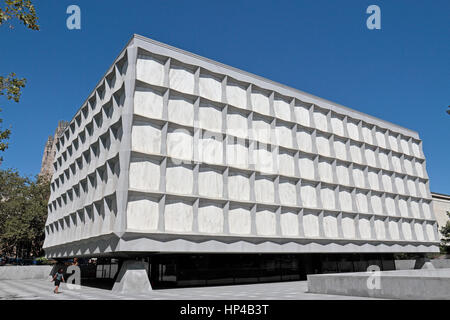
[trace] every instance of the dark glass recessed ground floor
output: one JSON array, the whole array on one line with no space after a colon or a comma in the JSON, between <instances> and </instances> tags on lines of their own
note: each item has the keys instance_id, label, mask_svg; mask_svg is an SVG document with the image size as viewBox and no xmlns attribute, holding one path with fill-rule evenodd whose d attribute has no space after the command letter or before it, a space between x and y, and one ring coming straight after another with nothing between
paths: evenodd
<instances>
[{"instance_id":1,"label":"dark glass recessed ground floor","mask_svg":"<svg viewBox=\"0 0 450 320\"><path fill-rule=\"evenodd\" d=\"M138 259L148 262L148 274L153 289L158 289L182 287L245 284L263 282L272 282L305 280L308 274L348 272L365 272L369 266L377 265L381 271L395 270L394 254L390 253L338 254L307 253L299 254L195 254L154 253L146 255L141 255L137 258L130 255L126 258L99 258L89 264L81 262L82 285L88 285L92 283L100 283L105 288L112 287L119 270L123 261L131 259Z\"/></svg>"}]
</instances>

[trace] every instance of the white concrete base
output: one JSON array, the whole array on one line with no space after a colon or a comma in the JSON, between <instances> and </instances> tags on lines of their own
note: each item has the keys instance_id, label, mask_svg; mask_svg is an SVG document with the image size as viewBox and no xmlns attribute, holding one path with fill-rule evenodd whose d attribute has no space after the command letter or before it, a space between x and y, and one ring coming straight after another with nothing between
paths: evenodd
<instances>
[{"instance_id":1,"label":"white concrete base","mask_svg":"<svg viewBox=\"0 0 450 320\"><path fill-rule=\"evenodd\" d=\"M137 294L148 293L152 292L152 288L149 280L147 272L148 268L148 263L140 261L128 260L124 261L120 270L116 281L113 287L112 291L116 293L123 294Z\"/></svg>"},{"instance_id":2,"label":"white concrete base","mask_svg":"<svg viewBox=\"0 0 450 320\"><path fill-rule=\"evenodd\" d=\"M49 265L42 265L38 266L0 266L0 280L14 280L35 279L48 279L52 271L53 266Z\"/></svg>"},{"instance_id":3,"label":"white concrete base","mask_svg":"<svg viewBox=\"0 0 450 320\"><path fill-rule=\"evenodd\" d=\"M437 269L433 270L421 269L419 270L408 270L382 271L378 274L367 272L311 275L307 275L308 283L308 292L315 293L336 295L355 296L394 299L417 299L421 300L438 299L450 299L450 269Z\"/></svg>"}]
</instances>

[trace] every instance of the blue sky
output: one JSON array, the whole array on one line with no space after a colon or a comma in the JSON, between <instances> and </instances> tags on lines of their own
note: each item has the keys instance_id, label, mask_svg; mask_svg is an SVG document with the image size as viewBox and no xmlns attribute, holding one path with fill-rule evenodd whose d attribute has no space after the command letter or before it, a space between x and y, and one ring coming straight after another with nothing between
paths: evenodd
<instances>
[{"instance_id":1,"label":"blue sky","mask_svg":"<svg viewBox=\"0 0 450 320\"><path fill-rule=\"evenodd\" d=\"M19 104L9 103L1 97L3 126L13 126L10 147L4 154L3 168L16 167L22 174L35 175L40 169L43 148L47 137L53 133L60 119L70 120L134 32L174 46L271 79L417 131L423 141L432 191L450 194L450 116L444 112L450 103L450 4L449 0L419 1L346 0L284 1L143 1L132 0L124 1L47 0L35 1L41 30L36 33L17 24L14 30L1 26L0 70L3 75L13 71L28 80ZM381 7L381 30L367 30L365 9L373 3ZM66 25L66 8L71 4L77 4L81 9L81 30L67 30Z\"/></svg>"}]
</instances>

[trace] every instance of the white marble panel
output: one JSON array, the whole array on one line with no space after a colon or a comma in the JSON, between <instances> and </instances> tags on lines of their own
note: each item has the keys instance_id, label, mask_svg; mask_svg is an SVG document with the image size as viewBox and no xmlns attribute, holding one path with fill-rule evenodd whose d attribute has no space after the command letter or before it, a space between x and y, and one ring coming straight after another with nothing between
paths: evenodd
<instances>
[{"instance_id":1,"label":"white marble panel","mask_svg":"<svg viewBox=\"0 0 450 320\"><path fill-rule=\"evenodd\" d=\"M299 161L299 166L300 176L307 179L314 180L315 177L314 162L311 158L302 156L300 154Z\"/></svg>"},{"instance_id":2,"label":"white marble panel","mask_svg":"<svg viewBox=\"0 0 450 320\"><path fill-rule=\"evenodd\" d=\"M223 174L216 170L199 170L198 183L198 191L201 196L204 196L216 198L223 198Z\"/></svg>"},{"instance_id":3,"label":"white marble panel","mask_svg":"<svg viewBox=\"0 0 450 320\"><path fill-rule=\"evenodd\" d=\"M371 203L373 211L373 213L379 214L383 214L384 213L383 210L382 201L381 197L377 194L372 194L371 199Z\"/></svg>"},{"instance_id":4,"label":"white marble panel","mask_svg":"<svg viewBox=\"0 0 450 320\"><path fill-rule=\"evenodd\" d=\"M330 150L330 143L328 137L323 136L321 135L317 135L316 140L317 149L318 153L322 155L329 156L331 155Z\"/></svg>"},{"instance_id":5,"label":"white marble panel","mask_svg":"<svg viewBox=\"0 0 450 320\"><path fill-rule=\"evenodd\" d=\"M325 237L332 238L338 238L338 231L337 220L336 216L332 215L324 215L324 216L323 220Z\"/></svg>"},{"instance_id":6,"label":"white marble panel","mask_svg":"<svg viewBox=\"0 0 450 320\"><path fill-rule=\"evenodd\" d=\"M163 110L163 99L162 94L155 90L148 88L141 88L137 87L134 96L134 112L135 114L150 118L161 119Z\"/></svg>"},{"instance_id":7,"label":"white marble panel","mask_svg":"<svg viewBox=\"0 0 450 320\"><path fill-rule=\"evenodd\" d=\"M245 114L241 114L236 112L228 112L227 117L227 133L234 136L242 138L248 138L248 126L247 117Z\"/></svg>"},{"instance_id":8,"label":"white marble panel","mask_svg":"<svg viewBox=\"0 0 450 320\"><path fill-rule=\"evenodd\" d=\"M300 192L302 203L304 207L315 208L317 207L317 196L316 189L314 186L310 185L302 185L300 189Z\"/></svg>"},{"instance_id":9,"label":"white marble panel","mask_svg":"<svg viewBox=\"0 0 450 320\"><path fill-rule=\"evenodd\" d=\"M278 154L278 163L279 173L282 175L290 176L294 176L295 174L295 160L294 155L291 154L280 150Z\"/></svg>"},{"instance_id":10,"label":"white marble panel","mask_svg":"<svg viewBox=\"0 0 450 320\"><path fill-rule=\"evenodd\" d=\"M409 144L407 140L403 138L401 138L400 143L401 143L401 147L404 154L410 155L411 153L409 148Z\"/></svg>"},{"instance_id":11,"label":"white marble panel","mask_svg":"<svg viewBox=\"0 0 450 320\"><path fill-rule=\"evenodd\" d=\"M202 162L219 164L223 163L223 145L222 136L214 136L206 132L199 140L199 160Z\"/></svg>"},{"instance_id":12,"label":"white marble panel","mask_svg":"<svg viewBox=\"0 0 450 320\"><path fill-rule=\"evenodd\" d=\"M379 160L381 167L382 168L388 170L390 169L389 163L389 159L387 154L383 151L380 150L379 155Z\"/></svg>"},{"instance_id":13,"label":"white marble panel","mask_svg":"<svg viewBox=\"0 0 450 320\"><path fill-rule=\"evenodd\" d=\"M227 100L228 104L239 107L245 109L247 108L247 95L246 88L240 85L232 83L228 83L227 86Z\"/></svg>"},{"instance_id":14,"label":"white marble panel","mask_svg":"<svg viewBox=\"0 0 450 320\"><path fill-rule=\"evenodd\" d=\"M252 124L253 128L252 127L253 136L256 140L261 142L264 143L270 144L271 142L271 133L272 131L270 121L269 119L263 119L258 117L253 120Z\"/></svg>"},{"instance_id":15,"label":"white marble panel","mask_svg":"<svg viewBox=\"0 0 450 320\"><path fill-rule=\"evenodd\" d=\"M368 213L368 204L367 195L363 193L359 192L357 193L356 194L356 199L357 211L363 213Z\"/></svg>"},{"instance_id":16,"label":"white marble panel","mask_svg":"<svg viewBox=\"0 0 450 320\"><path fill-rule=\"evenodd\" d=\"M376 156L374 150L366 148L365 150L365 154L366 160L368 165L373 167L377 167L376 160Z\"/></svg>"},{"instance_id":17,"label":"white marble panel","mask_svg":"<svg viewBox=\"0 0 450 320\"><path fill-rule=\"evenodd\" d=\"M167 166L166 171L166 191L170 193L184 194L191 195L193 191L193 172L192 168L185 166ZM184 183L179 183L182 181Z\"/></svg>"},{"instance_id":18,"label":"white marble panel","mask_svg":"<svg viewBox=\"0 0 450 320\"><path fill-rule=\"evenodd\" d=\"M364 125L362 127L362 133L364 142L371 144L374 144L372 132L372 130Z\"/></svg>"},{"instance_id":19,"label":"white marble panel","mask_svg":"<svg viewBox=\"0 0 450 320\"><path fill-rule=\"evenodd\" d=\"M316 128L323 131L328 131L328 127L327 118L326 114L323 113L319 111L315 111L314 110L313 115L315 126Z\"/></svg>"},{"instance_id":20,"label":"white marble panel","mask_svg":"<svg viewBox=\"0 0 450 320\"><path fill-rule=\"evenodd\" d=\"M307 106L295 105L294 110L295 115L296 119L296 122L302 125L309 127L311 126L310 123L310 117L309 108L305 107Z\"/></svg>"},{"instance_id":21,"label":"white marble panel","mask_svg":"<svg viewBox=\"0 0 450 320\"><path fill-rule=\"evenodd\" d=\"M387 214L390 216L396 216L396 212L395 199L389 196L388 195L385 199L386 208L387 210Z\"/></svg>"},{"instance_id":22,"label":"white marble panel","mask_svg":"<svg viewBox=\"0 0 450 320\"><path fill-rule=\"evenodd\" d=\"M342 119L332 116L331 118L331 122L332 132L340 136L345 136L344 129L344 127Z\"/></svg>"},{"instance_id":23,"label":"white marble panel","mask_svg":"<svg viewBox=\"0 0 450 320\"><path fill-rule=\"evenodd\" d=\"M369 239L371 238L371 234L370 221L366 218L360 218L359 221L359 228L360 234L362 239Z\"/></svg>"},{"instance_id":24,"label":"white marble panel","mask_svg":"<svg viewBox=\"0 0 450 320\"><path fill-rule=\"evenodd\" d=\"M304 214L303 219L303 221L304 233L306 237L318 237L319 235L319 223L318 216L314 214Z\"/></svg>"},{"instance_id":25,"label":"white marble panel","mask_svg":"<svg viewBox=\"0 0 450 320\"><path fill-rule=\"evenodd\" d=\"M204 233L216 234L223 233L223 227L224 221L223 212L223 208L217 205L210 204L208 205L200 205L198 211L198 226L199 232Z\"/></svg>"},{"instance_id":26,"label":"white marble panel","mask_svg":"<svg viewBox=\"0 0 450 320\"><path fill-rule=\"evenodd\" d=\"M361 147L357 145L351 144L350 145L350 152L352 161L358 163L362 163Z\"/></svg>"},{"instance_id":27,"label":"white marble panel","mask_svg":"<svg viewBox=\"0 0 450 320\"><path fill-rule=\"evenodd\" d=\"M191 132L185 129L181 129L170 130L167 134L167 152L169 156L180 159L192 160L193 152L193 137Z\"/></svg>"},{"instance_id":28,"label":"white marble panel","mask_svg":"<svg viewBox=\"0 0 450 320\"><path fill-rule=\"evenodd\" d=\"M250 182L248 177L244 175L237 173L231 173L230 171L228 178L228 194L230 199L241 200L249 200L250 198Z\"/></svg>"},{"instance_id":29,"label":"white marble panel","mask_svg":"<svg viewBox=\"0 0 450 320\"><path fill-rule=\"evenodd\" d=\"M365 186L365 179L363 170L357 167L353 169L353 175L355 186L359 187L360 188L364 188Z\"/></svg>"},{"instance_id":30,"label":"white marble panel","mask_svg":"<svg viewBox=\"0 0 450 320\"><path fill-rule=\"evenodd\" d=\"M255 197L257 202L274 203L275 199L274 194L275 193L274 188L274 184L273 180L266 178L258 177L260 178L255 178Z\"/></svg>"},{"instance_id":31,"label":"white marble panel","mask_svg":"<svg viewBox=\"0 0 450 320\"><path fill-rule=\"evenodd\" d=\"M201 104L199 107L199 123L200 127L209 130L217 132L221 132L222 128L222 112L221 108L211 104Z\"/></svg>"},{"instance_id":32,"label":"white marble panel","mask_svg":"<svg viewBox=\"0 0 450 320\"><path fill-rule=\"evenodd\" d=\"M251 99L253 110L259 113L270 115L270 107L269 98L265 93L254 90L251 94Z\"/></svg>"},{"instance_id":33,"label":"white marble panel","mask_svg":"<svg viewBox=\"0 0 450 320\"><path fill-rule=\"evenodd\" d=\"M182 92L190 94L194 94L194 87L195 79L194 72L186 68L179 66L171 66L169 73L169 84L170 88Z\"/></svg>"},{"instance_id":34,"label":"white marble panel","mask_svg":"<svg viewBox=\"0 0 450 320\"><path fill-rule=\"evenodd\" d=\"M227 158L227 165L237 167L243 168L247 168L248 166L249 158L248 151L248 147L246 147L245 142L242 140L235 139L234 141L228 141L226 154Z\"/></svg>"},{"instance_id":35,"label":"white marble panel","mask_svg":"<svg viewBox=\"0 0 450 320\"><path fill-rule=\"evenodd\" d=\"M276 221L275 212L268 210L261 209L257 211L256 212L256 231L258 235L268 236L272 236L275 235L276 231Z\"/></svg>"},{"instance_id":36,"label":"white marble panel","mask_svg":"<svg viewBox=\"0 0 450 320\"><path fill-rule=\"evenodd\" d=\"M402 227L403 235L406 241L407 240L412 240L412 234L411 227L409 222L402 222Z\"/></svg>"},{"instance_id":37,"label":"white marble panel","mask_svg":"<svg viewBox=\"0 0 450 320\"><path fill-rule=\"evenodd\" d=\"M146 153L160 154L161 146L161 129L158 125L151 123L134 123L132 127L131 140L131 149L135 151Z\"/></svg>"},{"instance_id":38,"label":"white marble panel","mask_svg":"<svg viewBox=\"0 0 450 320\"><path fill-rule=\"evenodd\" d=\"M150 56L146 55L138 55L136 66L136 79L143 81L147 83L156 85L163 86L164 76L164 64L156 59Z\"/></svg>"},{"instance_id":39,"label":"white marble panel","mask_svg":"<svg viewBox=\"0 0 450 320\"><path fill-rule=\"evenodd\" d=\"M138 161L130 161L129 178L129 189L136 189L148 191L159 191L160 171L160 165L159 161L147 160L142 160Z\"/></svg>"},{"instance_id":40,"label":"white marble panel","mask_svg":"<svg viewBox=\"0 0 450 320\"><path fill-rule=\"evenodd\" d=\"M426 227L426 233L429 241L434 241L436 240L434 226L430 224L427 224Z\"/></svg>"},{"instance_id":41,"label":"white marble panel","mask_svg":"<svg viewBox=\"0 0 450 320\"><path fill-rule=\"evenodd\" d=\"M414 142L412 142L412 152L415 157L419 157L420 159L421 155L420 148L418 144Z\"/></svg>"},{"instance_id":42,"label":"white marble panel","mask_svg":"<svg viewBox=\"0 0 450 320\"><path fill-rule=\"evenodd\" d=\"M353 217L345 216L342 218L342 224L343 234L344 238L350 239L354 239L356 237L355 224Z\"/></svg>"},{"instance_id":43,"label":"white marble panel","mask_svg":"<svg viewBox=\"0 0 450 320\"><path fill-rule=\"evenodd\" d=\"M274 99L274 108L275 116L278 118L289 121L291 120L291 111L290 104L286 101L279 99Z\"/></svg>"},{"instance_id":44,"label":"white marble panel","mask_svg":"<svg viewBox=\"0 0 450 320\"><path fill-rule=\"evenodd\" d=\"M157 201L153 199L149 198L141 197L130 197L127 207L127 228L135 230L149 231L156 230L158 225L159 209L158 211L159 206Z\"/></svg>"},{"instance_id":45,"label":"white marble panel","mask_svg":"<svg viewBox=\"0 0 450 320\"><path fill-rule=\"evenodd\" d=\"M399 223L396 221L389 221L389 228L390 236L392 240L399 240L400 238L399 227Z\"/></svg>"},{"instance_id":46,"label":"white marble panel","mask_svg":"<svg viewBox=\"0 0 450 320\"><path fill-rule=\"evenodd\" d=\"M340 140L334 140L334 149L336 157L336 158L344 160L347 160L347 148L345 142L344 142Z\"/></svg>"},{"instance_id":47,"label":"white marble panel","mask_svg":"<svg viewBox=\"0 0 450 320\"><path fill-rule=\"evenodd\" d=\"M425 240L424 236L423 227L421 223L415 223L414 226L414 228L417 240L419 241L423 241Z\"/></svg>"},{"instance_id":48,"label":"white marble panel","mask_svg":"<svg viewBox=\"0 0 450 320\"><path fill-rule=\"evenodd\" d=\"M343 164L340 164L336 165L336 172L338 180L339 183L343 185L350 185L349 169L344 165Z\"/></svg>"},{"instance_id":49,"label":"white marble panel","mask_svg":"<svg viewBox=\"0 0 450 320\"><path fill-rule=\"evenodd\" d=\"M425 218L427 219L431 219L431 211L430 206L427 202L423 202L422 204L422 208L424 215Z\"/></svg>"},{"instance_id":50,"label":"white marble panel","mask_svg":"<svg viewBox=\"0 0 450 320\"><path fill-rule=\"evenodd\" d=\"M168 102L168 119L169 121L189 126L193 126L194 120L194 109L193 102L187 99L180 97L171 97Z\"/></svg>"},{"instance_id":51,"label":"white marble panel","mask_svg":"<svg viewBox=\"0 0 450 320\"><path fill-rule=\"evenodd\" d=\"M328 162L324 161L320 161L319 164L319 174L321 181L330 182L330 183L333 182L333 171L332 164Z\"/></svg>"},{"instance_id":52,"label":"white marble panel","mask_svg":"<svg viewBox=\"0 0 450 320\"><path fill-rule=\"evenodd\" d=\"M323 208L330 209L334 209L336 208L335 199L335 194L333 189L327 188L322 188L321 191L321 197Z\"/></svg>"},{"instance_id":53,"label":"white marble panel","mask_svg":"<svg viewBox=\"0 0 450 320\"><path fill-rule=\"evenodd\" d=\"M281 204L284 205L296 206L297 202L295 201L297 200L296 187L294 183L289 181L285 181L281 180L279 183L279 196Z\"/></svg>"},{"instance_id":54,"label":"white marble panel","mask_svg":"<svg viewBox=\"0 0 450 320\"><path fill-rule=\"evenodd\" d=\"M383 148L386 148L386 141L385 134L382 132L377 130L376 133L376 139L377 145Z\"/></svg>"},{"instance_id":55,"label":"white marble panel","mask_svg":"<svg viewBox=\"0 0 450 320\"><path fill-rule=\"evenodd\" d=\"M347 128L348 132L350 138L354 140L358 140L360 139L359 135L359 131L358 126L355 122L348 120L347 124Z\"/></svg>"},{"instance_id":56,"label":"white marble panel","mask_svg":"<svg viewBox=\"0 0 450 320\"><path fill-rule=\"evenodd\" d=\"M213 76L205 74L201 74L199 80L199 95L213 101L217 101L219 102L221 101L222 93L222 87L221 80Z\"/></svg>"},{"instance_id":57,"label":"white marble panel","mask_svg":"<svg viewBox=\"0 0 450 320\"><path fill-rule=\"evenodd\" d=\"M192 231L193 217L193 207L191 203L181 202L166 202L164 215L165 221L165 230L175 232L188 232Z\"/></svg>"},{"instance_id":58,"label":"white marble panel","mask_svg":"<svg viewBox=\"0 0 450 320\"><path fill-rule=\"evenodd\" d=\"M353 211L352 204L352 194L347 190L340 190L339 195L339 201L341 209L341 210L348 211Z\"/></svg>"},{"instance_id":59,"label":"white marble panel","mask_svg":"<svg viewBox=\"0 0 450 320\"><path fill-rule=\"evenodd\" d=\"M389 136L389 140L390 148L398 153L399 149L397 141L397 137L390 134Z\"/></svg>"},{"instance_id":60,"label":"white marble panel","mask_svg":"<svg viewBox=\"0 0 450 320\"><path fill-rule=\"evenodd\" d=\"M241 208L229 208L229 232L233 234L250 234L251 230L251 213L249 209L245 208Z\"/></svg>"},{"instance_id":61,"label":"white marble panel","mask_svg":"<svg viewBox=\"0 0 450 320\"><path fill-rule=\"evenodd\" d=\"M394 180L395 181L395 185L399 194L405 194L405 185L403 179L403 178L396 176Z\"/></svg>"},{"instance_id":62,"label":"white marble panel","mask_svg":"<svg viewBox=\"0 0 450 320\"><path fill-rule=\"evenodd\" d=\"M408 217L410 216L409 213L407 202L405 199L401 198L398 201L399 208L400 214L403 217Z\"/></svg>"},{"instance_id":63,"label":"white marble panel","mask_svg":"<svg viewBox=\"0 0 450 320\"><path fill-rule=\"evenodd\" d=\"M298 214L294 212L283 212L280 217L281 231L282 235L288 237L295 237L299 235L299 231Z\"/></svg>"},{"instance_id":64,"label":"white marble panel","mask_svg":"<svg viewBox=\"0 0 450 320\"><path fill-rule=\"evenodd\" d=\"M312 139L311 134L310 132L299 129L296 134L297 138L297 141L299 149L306 152L312 152Z\"/></svg>"},{"instance_id":65,"label":"white marble panel","mask_svg":"<svg viewBox=\"0 0 450 320\"><path fill-rule=\"evenodd\" d=\"M386 238L386 230L384 221L379 219L375 219L374 223L375 229L376 238L380 240L385 240Z\"/></svg>"},{"instance_id":66,"label":"white marble panel","mask_svg":"<svg viewBox=\"0 0 450 320\"><path fill-rule=\"evenodd\" d=\"M278 145L283 146L288 148L292 148L293 146L292 131L292 129L286 126L278 123L275 129L276 131L276 136Z\"/></svg>"},{"instance_id":67,"label":"white marble panel","mask_svg":"<svg viewBox=\"0 0 450 320\"><path fill-rule=\"evenodd\" d=\"M370 170L368 172L368 177L370 188L374 190L380 190L380 188L378 174L377 172Z\"/></svg>"}]
</instances>

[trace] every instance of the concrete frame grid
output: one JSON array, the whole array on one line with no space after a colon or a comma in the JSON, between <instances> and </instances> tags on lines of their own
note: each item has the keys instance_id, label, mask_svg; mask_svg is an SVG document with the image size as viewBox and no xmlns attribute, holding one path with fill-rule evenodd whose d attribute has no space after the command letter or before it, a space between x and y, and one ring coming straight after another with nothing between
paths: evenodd
<instances>
[{"instance_id":1,"label":"concrete frame grid","mask_svg":"<svg viewBox=\"0 0 450 320\"><path fill-rule=\"evenodd\" d=\"M143 37L135 34L66 129L57 148L44 247L49 257L104 255L123 252L383 252L437 252L438 238L422 145L417 133L333 103ZM243 162L236 164L228 162L232 150L239 155L247 154ZM207 158L201 157L204 146L211 148ZM261 168L262 159L273 166ZM247 132L238 129L247 126Z\"/></svg>"}]
</instances>

